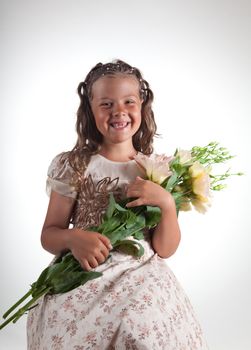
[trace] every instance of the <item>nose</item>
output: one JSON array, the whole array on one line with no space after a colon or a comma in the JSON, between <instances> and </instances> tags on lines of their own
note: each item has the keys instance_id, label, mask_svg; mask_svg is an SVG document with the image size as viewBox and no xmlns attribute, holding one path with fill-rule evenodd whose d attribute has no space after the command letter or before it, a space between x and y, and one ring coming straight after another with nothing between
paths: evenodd
<instances>
[{"instance_id":1,"label":"nose","mask_svg":"<svg viewBox=\"0 0 251 350\"><path fill-rule=\"evenodd\" d=\"M118 104L115 105L114 103L112 114L113 112L113 116L116 117L124 116L126 114L125 109L123 106L124 105Z\"/></svg>"}]
</instances>

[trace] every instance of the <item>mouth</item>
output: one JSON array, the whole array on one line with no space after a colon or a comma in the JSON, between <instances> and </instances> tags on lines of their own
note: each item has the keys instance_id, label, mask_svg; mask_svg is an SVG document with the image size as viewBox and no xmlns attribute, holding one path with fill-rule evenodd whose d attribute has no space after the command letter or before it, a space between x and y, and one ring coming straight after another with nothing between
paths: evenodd
<instances>
[{"instance_id":1,"label":"mouth","mask_svg":"<svg viewBox=\"0 0 251 350\"><path fill-rule=\"evenodd\" d=\"M130 123L131 122L112 122L114 123L110 123L110 126L117 130L121 130L127 127Z\"/></svg>"}]
</instances>

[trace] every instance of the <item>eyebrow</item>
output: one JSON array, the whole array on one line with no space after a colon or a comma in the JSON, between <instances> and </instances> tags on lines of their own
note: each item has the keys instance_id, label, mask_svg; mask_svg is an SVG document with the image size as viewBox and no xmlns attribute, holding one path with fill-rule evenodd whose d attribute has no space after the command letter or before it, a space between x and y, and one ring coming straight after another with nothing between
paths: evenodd
<instances>
[{"instance_id":1,"label":"eyebrow","mask_svg":"<svg viewBox=\"0 0 251 350\"><path fill-rule=\"evenodd\" d=\"M123 97L122 98L136 97L138 96L135 95L127 95ZM101 97L100 100L111 99L113 98L107 97Z\"/></svg>"}]
</instances>

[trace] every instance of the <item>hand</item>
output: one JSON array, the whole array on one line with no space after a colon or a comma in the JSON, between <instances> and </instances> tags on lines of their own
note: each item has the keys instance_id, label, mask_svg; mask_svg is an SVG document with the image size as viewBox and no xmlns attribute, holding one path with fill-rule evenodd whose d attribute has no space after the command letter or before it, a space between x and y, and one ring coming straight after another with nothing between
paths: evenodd
<instances>
[{"instance_id":1,"label":"hand","mask_svg":"<svg viewBox=\"0 0 251 350\"><path fill-rule=\"evenodd\" d=\"M83 269L89 271L105 261L109 255L109 251L112 247L109 239L103 235L97 232L86 231L79 229L72 229L70 233L69 240L70 240L69 247L71 251L74 256L79 262Z\"/></svg>"},{"instance_id":2,"label":"hand","mask_svg":"<svg viewBox=\"0 0 251 350\"><path fill-rule=\"evenodd\" d=\"M126 204L127 207L133 207L137 206L144 205L158 206L161 210L167 210L171 207L175 206L174 200L171 194L159 185L151 181L143 179L137 176L136 180L128 186L127 197L138 198Z\"/></svg>"}]
</instances>

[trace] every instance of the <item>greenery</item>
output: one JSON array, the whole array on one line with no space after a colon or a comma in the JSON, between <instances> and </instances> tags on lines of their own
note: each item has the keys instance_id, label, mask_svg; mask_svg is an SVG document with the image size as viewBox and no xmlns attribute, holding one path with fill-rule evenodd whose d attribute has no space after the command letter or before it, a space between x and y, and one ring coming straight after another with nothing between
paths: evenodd
<instances>
[{"instance_id":1,"label":"greenery","mask_svg":"<svg viewBox=\"0 0 251 350\"><path fill-rule=\"evenodd\" d=\"M189 151L177 150L172 157L153 155L149 157L139 153L135 158L138 164L145 169L146 178L159 184L173 195L178 214L180 210L191 210L192 206L200 212L204 213L209 203L211 190L222 190L225 186L224 181L232 175L242 175L241 173L231 174L229 170L219 175L213 175L211 171L214 164L223 163L232 158L227 149L219 146L218 142L212 142L204 147L194 147ZM100 233L109 238L113 248L134 256L139 257L144 254L144 249L139 241L144 238L143 229L155 227L159 222L161 213L159 207L143 206L128 209L125 204L132 199L129 199L117 203L111 193L108 207L100 225L89 229ZM57 258L53 263L42 271L37 281L32 284L30 290L2 316L5 320L0 326L0 330L10 322L14 323L26 312L37 305L36 301L43 295L50 294L65 293L93 279L100 277L102 273L94 271L84 271L71 252ZM24 306L20 308L11 316L7 318L21 304L31 296L31 298Z\"/></svg>"}]
</instances>

